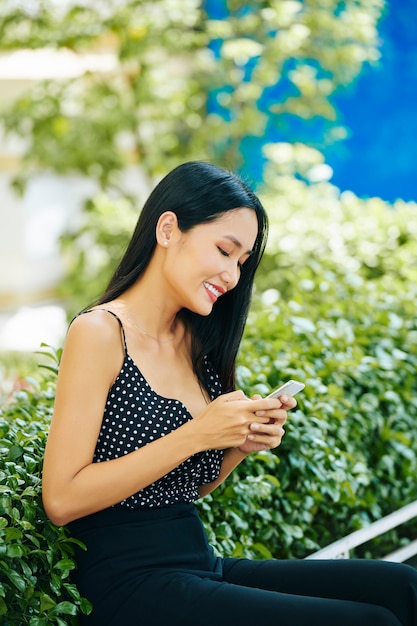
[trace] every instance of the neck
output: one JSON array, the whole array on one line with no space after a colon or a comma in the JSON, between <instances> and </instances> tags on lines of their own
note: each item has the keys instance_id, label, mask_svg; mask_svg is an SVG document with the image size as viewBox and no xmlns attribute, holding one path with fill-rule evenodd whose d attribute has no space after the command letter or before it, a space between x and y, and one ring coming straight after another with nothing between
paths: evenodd
<instances>
[{"instance_id":1,"label":"neck","mask_svg":"<svg viewBox=\"0 0 417 626\"><path fill-rule=\"evenodd\" d=\"M150 337L159 342L174 341L178 328L177 314L180 308L175 299L175 294L171 294L168 286L165 281L164 274L160 259L156 253L147 268L134 285L121 295L117 300L121 307L121 311L128 319L130 324L138 334Z\"/></svg>"},{"instance_id":2,"label":"neck","mask_svg":"<svg viewBox=\"0 0 417 626\"><path fill-rule=\"evenodd\" d=\"M124 308L123 313L125 317L130 323L136 331L145 336L146 336L160 344L165 343L170 343L176 339L176 324L175 321L170 331L172 336L165 338L156 336L150 332L149 332L141 325L136 321L135 321L130 317L130 313L128 309Z\"/></svg>"}]
</instances>

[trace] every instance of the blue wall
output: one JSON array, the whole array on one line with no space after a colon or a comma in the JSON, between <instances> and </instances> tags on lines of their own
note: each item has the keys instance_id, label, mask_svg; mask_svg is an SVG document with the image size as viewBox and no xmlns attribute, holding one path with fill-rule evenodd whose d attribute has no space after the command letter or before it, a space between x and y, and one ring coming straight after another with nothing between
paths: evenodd
<instances>
[{"instance_id":1,"label":"blue wall","mask_svg":"<svg viewBox=\"0 0 417 626\"><path fill-rule=\"evenodd\" d=\"M290 119L278 124L272 118L266 134L263 140L249 136L241 146L246 162L241 170L256 181L262 177L262 143L273 141L303 141L320 149L334 172L331 182L343 190L350 189L361 197L378 196L388 201L393 201L398 198L417 201L417 99L417 0L386 0L386 11L379 25L381 59L376 66L366 66L354 84L339 90L334 99L342 122L349 131L348 139L336 144L322 146L324 126L316 119L310 121ZM227 19L226 0L206 0L205 5L209 15L221 19ZM218 110L214 97L209 100L210 108ZM214 51L219 42L213 42ZM228 112L222 111L226 119Z\"/></svg>"},{"instance_id":2,"label":"blue wall","mask_svg":"<svg viewBox=\"0 0 417 626\"><path fill-rule=\"evenodd\" d=\"M334 173L332 182L342 189L350 189L360 196L379 196L390 202L398 198L417 201L417 4L415 0L388 0L386 14L379 24L381 59L377 67L367 67L353 86L338 95L337 103L342 122L350 129L350 138L337 146L329 146L325 151L327 162L333 167Z\"/></svg>"}]
</instances>

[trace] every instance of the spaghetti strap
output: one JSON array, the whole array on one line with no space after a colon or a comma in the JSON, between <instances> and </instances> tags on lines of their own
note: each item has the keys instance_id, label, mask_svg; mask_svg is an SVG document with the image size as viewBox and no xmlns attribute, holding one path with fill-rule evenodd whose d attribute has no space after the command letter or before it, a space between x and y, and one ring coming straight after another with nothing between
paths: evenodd
<instances>
[{"instance_id":1,"label":"spaghetti strap","mask_svg":"<svg viewBox=\"0 0 417 626\"><path fill-rule=\"evenodd\" d=\"M115 318L116 318L120 326L122 333L124 347L125 355L126 357L128 354L127 345L126 341L125 332L121 319L118 317L119 316L110 310L103 308L96 308L94 309L90 309L82 311L75 316L72 321L77 317L83 314L85 314L93 311L98 310L104 311L109 313Z\"/></svg>"}]
</instances>

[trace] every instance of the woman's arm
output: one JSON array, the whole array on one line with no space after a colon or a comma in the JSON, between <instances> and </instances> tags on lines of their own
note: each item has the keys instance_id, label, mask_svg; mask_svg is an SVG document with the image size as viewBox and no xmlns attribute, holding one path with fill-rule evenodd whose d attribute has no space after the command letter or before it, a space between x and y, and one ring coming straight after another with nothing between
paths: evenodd
<instances>
[{"instance_id":1,"label":"woman's arm","mask_svg":"<svg viewBox=\"0 0 417 626\"><path fill-rule=\"evenodd\" d=\"M287 396L281 396L279 400L281 404L281 408L265 411L259 411L255 414L257 418L267 416L268 422L263 424L256 421L250 426L250 434L245 441L240 447L230 449L225 452L219 475L217 479L209 483L202 485L199 489L200 497L204 497L218 487L246 457L249 453L275 448L280 445L282 438L285 433L284 426L287 416L287 411L295 407L297 403L293 397ZM259 399L262 397L257 395L253 399Z\"/></svg>"},{"instance_id":2,"label":"woman's arm","mask_svg":"<svg viewBox=\"0 0 417 626\"><path fill-rule=\"evenodd\" d=\"M106 313L97 311L94 315L83 315L75 320L69 330L60 365L54 413L46 447L43 476L43 500L46 512L53 522L60 525L117 503L153 482L170 471L197 451L200 442L193 436L191 428L182 428L132 453L108 462L93 463L93 456L101 426L108 391L119 371L123 358L123 349L118 322Z\"/></svg>"},{"instance_id":3,"label":"woman's arm","mask_svg":"<svg viewBox=\"0 0 417 626\"><path fill-rule=\"evenodd\" d=\"M232 448L225 451L225 452L220 471L218 478L211 482L204 484L199 487L199 492L201 498L210 493L218 487L247 456L247 453L242 452L237 448Z\"/></svg>"}]
</instances>

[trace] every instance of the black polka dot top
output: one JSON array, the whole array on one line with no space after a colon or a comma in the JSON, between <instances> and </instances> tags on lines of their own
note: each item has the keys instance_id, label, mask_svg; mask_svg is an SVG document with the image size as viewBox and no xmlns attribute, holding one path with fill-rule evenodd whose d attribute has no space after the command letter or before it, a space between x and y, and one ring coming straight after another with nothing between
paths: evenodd
<instances>
[{"instance_id":1,"label":"black polka dot top","mask_svg":"<svg viewBox=\"0 0 417 626\"><path fill-rule=\"evenodd\" d=\"M128 353L124 330L121 321L113 312L109 311L118 321L122 330L124 344L125 356L120 372L108 393L102 424L94 455L94 462L102 462L120 457L148 444L154 440L166 435L193 418L184 405L178 400L160 396L149 385ZM208 450L193 455L162 478L116 505L131 508L150 508L164 506L179 502L193 502L199 498L198 487L203 484L211 482L218 477L224 452L220 450ZM208 390L212 400L221 394L221 386L217 375L206 359L205 370Z\"/></svg>"}]
</instances>

